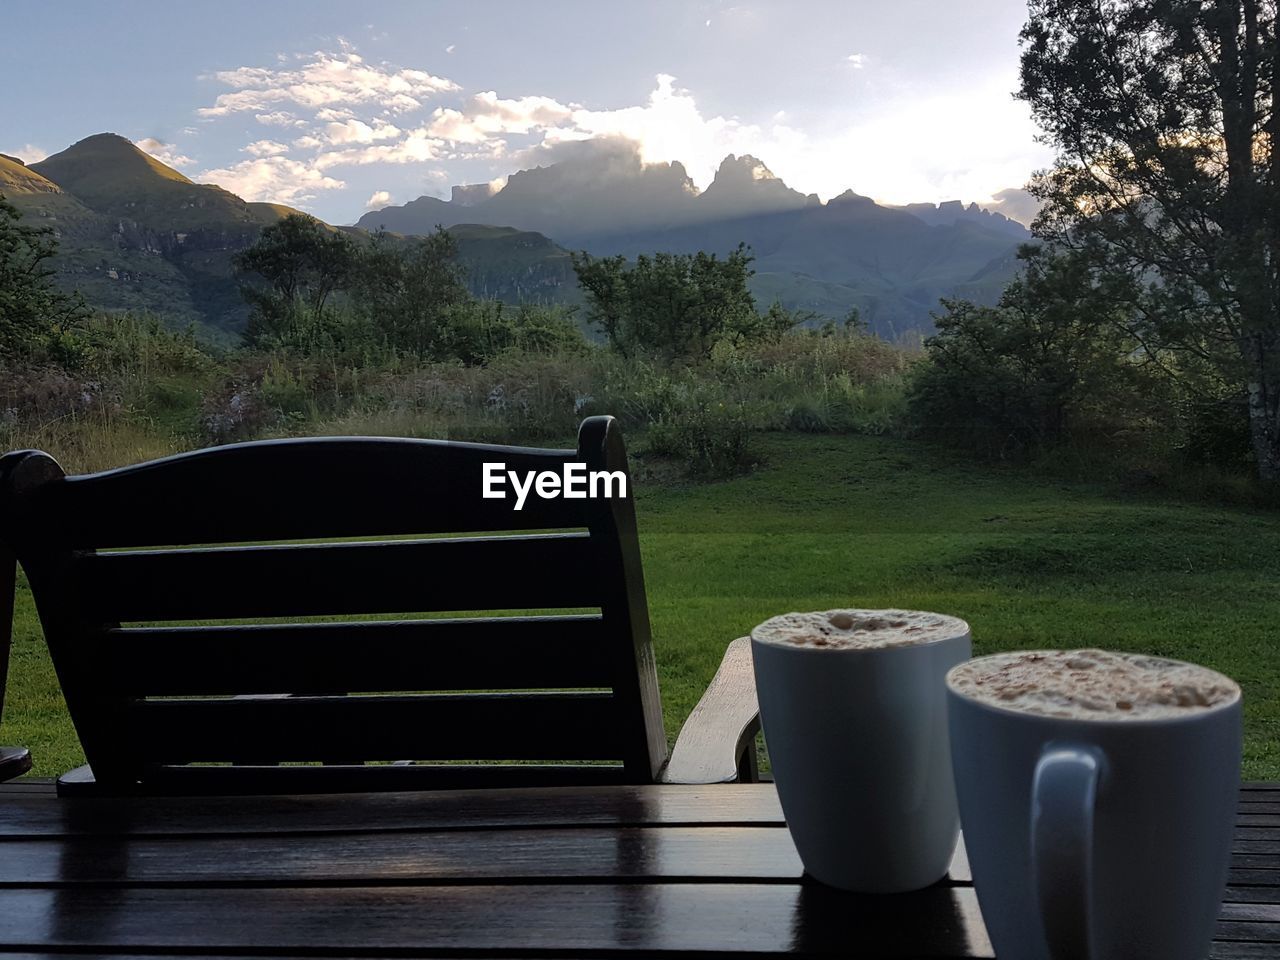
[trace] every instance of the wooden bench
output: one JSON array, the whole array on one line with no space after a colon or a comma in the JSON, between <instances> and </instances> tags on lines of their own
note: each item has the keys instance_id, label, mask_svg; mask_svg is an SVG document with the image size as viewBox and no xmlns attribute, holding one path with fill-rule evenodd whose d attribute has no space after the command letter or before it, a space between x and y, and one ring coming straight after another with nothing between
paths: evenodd
<instances>
[{"instance_id":1,"label":"wooden bench","mask_svg":"<svg viewBox=\"0 0 1280 960\"><path fill-rule=\"evenodd\" d=\"M49 649L88 763L58 781L62 794L295 792L537 785L725 781L754 778L755 700L746 638L731 643L719 673L668 757L624 444L616 420L599 416L582 422L576 451L386 438L320 438L253 442L203 450L96 474L68 477L46 453L23 450L0 457L0 544L15 553L29 579ZM528 499L517 512L513 500L482 497L483 464L498 462L515 471L561 471L569 462L627 475L626 497Z\"/></svg>"}]
</instances>

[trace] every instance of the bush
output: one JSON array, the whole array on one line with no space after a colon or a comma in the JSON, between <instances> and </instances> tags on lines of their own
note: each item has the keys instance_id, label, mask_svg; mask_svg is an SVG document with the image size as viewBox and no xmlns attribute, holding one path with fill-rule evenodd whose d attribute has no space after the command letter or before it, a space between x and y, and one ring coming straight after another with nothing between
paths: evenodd
<instances>
[{"instance_id":1,"label":"bush","mask_svg":"<svg viewBox=\"0 0 1280 960\"><path fill-rule=\"evenodd\" d=\"M925 341L927 362L915 369L909 402L918 426L924 431L964 441L989 453L1040 449L1087 435L1100 444L1116 446L1150 414L1156 392L1152 377L1141 363L1141 346L1125 333L1123 316L1081 261L1068 255L1053 256L1038 249L1024 249L1025 274L1008 286L997 307L986 307L962 300L943 300L944 313L936 318L938 333Z\"/></svg>"},{"instance_id":2,"label":"bush","mask_svg":"<svg viewBox=\"0 0 1280 960\"><path fill-rule=\"evenodd\" d=\"M645 453L673 458L681 462L690 476L708 479L722 479L737 475L753 465L755 459L751 450L750 437L752 427L742 407L719 403L689 409L677 419L659 421L649 428L644 448Z\"/></svg>"},{"instance_id":3,"label":"bush","mask_svg":"<svg viewBox=\"0 0 1280 960\"><path fill-rule=\"evenodd\" d=\"M788 429L806 433L823 433L831 431L831 424L823 404L807 397L794 404L788 412L786 425Z\"/></svg>"}]
</instances>

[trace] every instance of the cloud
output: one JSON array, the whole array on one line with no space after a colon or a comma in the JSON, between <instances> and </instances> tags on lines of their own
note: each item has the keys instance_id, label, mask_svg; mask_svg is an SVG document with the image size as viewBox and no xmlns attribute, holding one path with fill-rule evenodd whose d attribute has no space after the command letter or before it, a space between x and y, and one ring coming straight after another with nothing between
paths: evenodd
<instances>
[{"instance_id":1,"label":"cloud","mask_svg":"<svg viewBox=\"0 0 1280 960\"><path fill-rule=\"evenodd\" d=\"M392 197L389 191L383 190L379 190L372 194L365 204L365 209L379 209L384 207L391 203Z\"/></svg>"},{"instance_id":2,"label":"cloud","mask_svg":"<svg viewBox=\"0 0 1280 960\"><path fill-rule=\"evenodd\" d=\"M0 150L0 152L12 157L16 157L28 165L40 162L48 157L49 152L30 143L26 143L21 148Z\"/></svg>"},{"instance_id":3,"label":"cloud","mask_svg":"<svg viewBox=\"0 0 1280 960\"><path fill-rule=\"evenodd\" d=\"M306 122L297 118L293 114L286 111L273 111L275 112L255 114L255 119L263 125L280 126L284 127L293 126L305 126Z\"/></svg>"},{"instance_id":4,"label":"cloud","mask_svg":"<svg viewBox=\"0 0 1280 960\"><path fill-rule=\"evenodd\" d=\"M431 137L425 129L419 129L410 132L398 143L330 151L319 154L314 161L316 170L325 170L336 166L387 163L399 164L439 160L443 158L444 141Z\"/></svg>"},{"instance_id":5,"label":"cloud","mask_svg":"<svg viewBox=\"0 0 1280 960\"><path fill-rule=\"evenodd\" d=\"M316 52L296 70L245 66L215 73L213 78L234 92L219 94L213 105L196 110L201 117L216 118L248 111L266 111L281 104L293 104L304 109L319 110L354 105L374 106L395 112L419 109L424 101L440 93L460 90L453 81L420 70L399 68L385 63L369 64L345 45L342 54Z\"/></svg>"},{"instance_id":6,"label":"cloud","mask_svg":"<svg viewBox=\"0 0 1280 960\"><path fill-rule=\"evenodd\" d=\"M638 142L642 161L646 163L681 161L700 188L708 184L720 162L729 153L747 153L772 158L779 143L794 140L794 131L778 122L767 129L732 118L703 116L689 91L677 88L673 75L658 74L656 84L645 104L604 111L574 108L568 123L545 130L545 142L549 144L564 140L619 137Z\"/></svg>"},{"instance_id":7,"label":"cloud","mask_svg":"<svg viewBox=\"0 0 1280 960\"><path fill-rule=\"evenodd\" d=\"M196 163L191 157L181 154L174 145L166 143L155 138L148 137L133 142L135 146L167 166L179 168Z\"/></svg>"},{"instance_id":8,"label":"cloud","mask_svg":"<svg viewBox=\"0 0 1280 960\"><path fill-rule=\"evenodd\" d=\"M482 143L502 134L526 134L535 129L551 127L573 117L574 108L547 97L529 96L513 99L500 99L494 91L483 91L472 96L461 110L436 108L429 131L432 135L457 143Z\"/></svg>"},{"instance_id":9,"label":"cloud","mask_svg":"<svg viewBox=\"0 0 1280 960\"><path fill-rule=\"evenodd\" d=\"M249 201L263 201L294 205L300 205L315 198L317 191L340 189L346 186L343 181L327 176L315 166L280 156L272 156L242 161L230 167L207 170L195 176L198 183L214 183Z\"/></svg>"},{"instance_id":10,"label":"cloud","mask_svg":"<svg viewBox=\"0 0 1280 960\"><path fill-rule=\"evenodd\" d=\"M280 142L267 139L263 139L250 143L241 150L256 157L275 156L289 152L289 146Z\"/></svg>"},{"instance_id":11,"label":"cloud","mask_svg":"<svg viewBox=\"0 0 1280 960\"><path fill-rule=\"evenodd\" d=\"M462 161L489 165L483 176L554 161L563 147L583 141L628 141L633 164L681 162L698 188L706 188L726 154L750 154L763 160L795 189L829 199L849 188L891 203L994 197L992 205L1018 220L1027 215L1011 198L997 194L1007 184L1024 182L1030 170L1051 163L1051 152L1034 145L1035 128L1024 105L1008 97L1017 76L992 74L961 90L922 89L908 83L882 90L874 102L806 108L798 115L772 109L754 117L704 114L693 94L668 74L658 74L649 95L639 104L600 110L542 95L501 96L493 89L464 95L452 81L422 71L365 62L348 47L338 52L297 55L277 67L247 67L217 75L229 90L202 112L214 118L252 109L260 122L292 129L290 157L305 157L295 166L238 164L223 171L256 195L302 198L335 188L329 172L342 167L417 165L413 177L437 180L476 178L455 165ZM445 98L413 125L400 119L411 107L437 97ZM840 59L858 70L873 65L866 55L854 53ZM303 178L292 192L281 179L293 169ZM279 153L250 152L259 160L283 160Z\"/></svg>"},{"instance_id":12,"label":"cloud","mask_svg":"<svg viewBox=\"0 0 1280 960\"><path fill-rule=\"evenodd\" d=\"M401 132L399 128L380 118L375 118L370 125L354 118L341 123L335 122L327 124L324 130L324 139L328 144L339 145L349 143L371 143L376 141L393 139L399 136Z\"/></svg>"},{"instance_id":13,"label":"cloud","mask_svg":"<svg viewBox=\"0 0 1280 960\"><path fill-rule=\"evenodd\" d=\"M991 201L978 204L983 208L1000 213L1029 227L1043 204L1023 188L1006 188L993 194Z\"/></svg>"}]
</instances>

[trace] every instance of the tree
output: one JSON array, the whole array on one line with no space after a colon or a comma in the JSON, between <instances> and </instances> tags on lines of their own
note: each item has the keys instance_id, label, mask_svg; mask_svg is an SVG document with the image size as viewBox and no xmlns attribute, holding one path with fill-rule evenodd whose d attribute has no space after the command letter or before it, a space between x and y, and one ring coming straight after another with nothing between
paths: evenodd
<instances>
[{"instance_id":1,"label":"tree","mask_svg":"<svg viewBox=\"0 0 1280 960\"><path fill-rule=\"evenodd\" d=\"M1046 203L1034 227L1040 237L1089 257L1096 266L1127 282L1115 291L1126 329L1153 358L1171 358L1176 369L1195 363L1211 366L1246 396L1252 449L1261 479L1280 485L1280 153L1278 149L1280 74L1275 2L1259 0L1030 0L1028 21L1022 31L1021 96L1059 155L1053 169L1036 177L1031 191Z\"/></svg>"},{"instance_id":2,"label":"tree","mask_svg":"<svg viewBox=\"0 0 1280 960\"><path fill-rule=\"evenodd\" d=\"M419 356L440 359L455 359L459 354L459 345L454 342L457 325L453 322L456 312L473 302L465 283L465 270L457 261L457 245L453 236L440 226L429 236L401 241L381 231L372 235L367 245L359 251L359 267L352 289L359 309L393 347Z\"/></svg>"},{"instance_id":3,"label":"tree","mask_svg":"<svg viewBox=\"0 0 1280 960\"><path fill-rule=\"evenodd\" d=\"M57 253L57 243L50 228L29 226L21 223L21 213L0 194L0 358L24 356L59 339L82 321L88 312L80 296L58 292L53 285L54 272L47 262Z\"/></svg>"},{"instance_id":4,"label":"tree","mask_svg":"<svg viewBox=\"0 0 1280 960\"><path fill-rule=\"evenodd\" d=\"M584 252L571 255L578 282L588 298L588 319L604 332L611 346L625 357L641 351L653 351L668 359L698 359L707 357L715 343L723 338L752 339L773 335L780 326L791 327L796 321L778 307L761 317L748 287L753 257L741 243L725 259L701 251L696 254L658 253L638 256L630 267L623 256L595 258Z\"/></svg>"},{"instance_id":5,"label":"tree","mask_svg":"<svg viewBox=\"0 0 1280 960\"><path fill-rule=\"evenodd\" d=\"M943 300L945 312L935 318L938 333L924 341L929 362L917 374L910 397L913 409L926 429L954 436L959 433L995 451L1051 445L1071 435L1114 433L1139 415L1137 398L1151 395L1149 364L1115 317L1113 277L1097 271L1084 255L1052 253L1041 247L1025 247L1019 252L1026 265L1021 275L1007 287L996 307L980 306L965 300Z\"/></svg>"},{"instance_id":6,"label":"tree","mask_svg":"<svg viewBox=\"0 0 1280 960\"><path fill-rule=\"evenodd\" d=\"M349 285L354 264L354 247L349 237L304 214L292 214L263 229L254 245L234 255L233 266L240 274L258 274L268 285L243 284L240 290L252 309L245 337L250 343L284 342L299 343L325 324L326 307L333 293Z\"/></svg>"}]
</instances>

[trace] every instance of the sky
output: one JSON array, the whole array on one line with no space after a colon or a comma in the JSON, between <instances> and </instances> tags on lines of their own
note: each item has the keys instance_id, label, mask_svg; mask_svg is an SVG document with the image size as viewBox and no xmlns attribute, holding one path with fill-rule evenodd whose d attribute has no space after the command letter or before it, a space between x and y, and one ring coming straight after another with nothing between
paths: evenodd
<instances>
[{"instance_id":1,"label":"sky","mask_svg":"<svg viewBox=\"0 0 1280 960\"><path fill-rule=\"evenodd\" d=\"M977 201L1019 215L1017 188L1052 160L1024 105L1014 100L1024 0L863 0L744 2L669 0L629 3L594 0L364 0L224 0L202 4L121 0L115 3L16 4L5 10L4 56L0 62L0 151L34 162L96 132L117 132L198 182L212 182L249 199L288 203L335 223L351 223L367 210L428 195L447 198L453 184L501 182L511 172L549 162L561 142L612 136L635 140L645 162L681 161L698 187L705 188L725 155L751 153L795 189L827 199L849 189L887 203Z\"/></svg>"}]
</instances>

